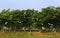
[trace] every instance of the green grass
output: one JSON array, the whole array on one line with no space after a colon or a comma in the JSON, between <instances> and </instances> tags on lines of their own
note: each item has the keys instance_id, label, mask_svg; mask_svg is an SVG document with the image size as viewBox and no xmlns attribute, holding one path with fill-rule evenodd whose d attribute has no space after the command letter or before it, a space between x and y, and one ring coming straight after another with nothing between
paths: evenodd
<instances>
[{"instance_id":1,"label":"green grass","mask_svg":"<svg viewBox=\"0 0 60 38\"><path fill-rule=\"evenodd\" d=\"M0 38L60 38L60 35L58 36L51 34L53 35L32 35L20 34L15 34L12 33L8 34L0 35Z\"/></svg>"}]
</instances>

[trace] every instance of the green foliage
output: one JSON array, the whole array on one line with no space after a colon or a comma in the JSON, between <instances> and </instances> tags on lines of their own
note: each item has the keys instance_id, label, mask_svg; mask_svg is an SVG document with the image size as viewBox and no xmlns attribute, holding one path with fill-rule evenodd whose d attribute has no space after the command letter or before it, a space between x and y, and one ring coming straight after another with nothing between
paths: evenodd
<instances>
[{"instance_id":1,"label":"green foliage","mask_svg":"<svg viewBox=\"0 0 60 38\"><path fill-rule=\"evenodd\" d=\"M0 28L1 30L7 28L9 29L7 30L38 30L42 29L43 26L45 30L47 29L51 30L49 29L53 30L55 27L55 31L56 29L60 30L60 25L59 27L60 23L60 7L56 7L50 6L45 8L44 9L43 7L41 11L39 11L32 9L22 10L16 9L18 10L12 10L12 11L9 9L5 10L7 9L2 10L0 14Z\"/></svg>"}]
</instances>

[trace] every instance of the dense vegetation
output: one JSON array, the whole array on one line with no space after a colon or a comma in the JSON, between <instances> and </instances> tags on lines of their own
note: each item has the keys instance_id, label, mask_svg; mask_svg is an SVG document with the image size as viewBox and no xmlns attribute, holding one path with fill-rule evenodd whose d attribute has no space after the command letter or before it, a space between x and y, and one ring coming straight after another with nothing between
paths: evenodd
<instances>
[{"instance_id":1,"label":"dense vegetation","mask_svg":"<svg viewBox=\"0 0 60 38\"><path fill-rule=\"evenodd\" d=\"M49 30L53 31L54 30L59 31L60 29L60 7L56 7L50 6L45 8L44 9L43 7L41 11L36 10L32 9L22 10L16 9L18 10L14 10L6 9L8 10L5 9L0 12L0 30L10 30L8 31L13 30Z\"/></svg>"}]
</instances>

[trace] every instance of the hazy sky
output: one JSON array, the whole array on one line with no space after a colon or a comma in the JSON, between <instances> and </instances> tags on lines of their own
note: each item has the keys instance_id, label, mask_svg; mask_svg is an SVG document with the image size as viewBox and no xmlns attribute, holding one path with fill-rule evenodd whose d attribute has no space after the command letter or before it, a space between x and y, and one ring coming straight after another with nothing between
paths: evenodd
<instances>
[{"instance_id":1,"label":"hazy sky","mask_svg":"<svg viewBox=\"0 0 60 38\"><path fill-rule=\"evenodd\" d=\"M37 10L39 10L44 7L51 6L60 6L60 0L0 0L0 10L2 9L6 9L10 8L13 9L33 9L33 8Z\"/></svg>"}]
</instances>

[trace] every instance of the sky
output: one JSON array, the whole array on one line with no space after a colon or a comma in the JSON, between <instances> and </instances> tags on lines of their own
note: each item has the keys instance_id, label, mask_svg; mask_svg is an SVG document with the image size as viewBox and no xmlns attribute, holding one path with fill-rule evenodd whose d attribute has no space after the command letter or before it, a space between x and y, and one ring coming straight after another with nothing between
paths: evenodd
<instances>
[{"instance_id":1,"label":"sky","mask_svg":"<svg viewBox=\"0 0 60 38\"><path fill-rule=\"evenodd\" d=\"M0 10L5 9L9 9L7 8L14 9L30 9L41 10L43 8L50 6L60 6L60 0L0 0Z\"/></svg>"}]
</instances>

